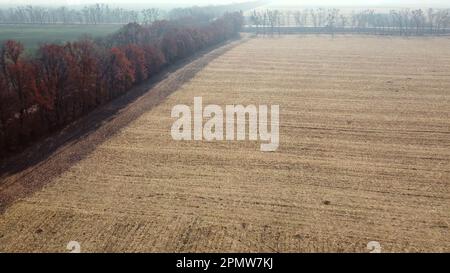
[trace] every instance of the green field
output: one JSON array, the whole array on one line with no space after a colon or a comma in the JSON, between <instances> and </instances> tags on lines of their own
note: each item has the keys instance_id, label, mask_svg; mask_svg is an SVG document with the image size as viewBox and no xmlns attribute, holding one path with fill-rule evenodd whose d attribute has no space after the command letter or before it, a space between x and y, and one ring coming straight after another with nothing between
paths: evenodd
<instances>
[{"instance_id":1,"label":"green field","mask_svg":"<svg viewBox=\"0 0 450 273\"><path fill-rule=\"evenodd\" d=\"M106 25L25 25L22 24L18 25L0 25L0 42L11 39L19 41L23 43L27 50L34 50L38 48L39 44L44 43L62 43L62 42L75 40L85 35L89 35L93 37L98 37L107 35L119 29L121 25L112 24Z\"/></svg>"}]
</instances>

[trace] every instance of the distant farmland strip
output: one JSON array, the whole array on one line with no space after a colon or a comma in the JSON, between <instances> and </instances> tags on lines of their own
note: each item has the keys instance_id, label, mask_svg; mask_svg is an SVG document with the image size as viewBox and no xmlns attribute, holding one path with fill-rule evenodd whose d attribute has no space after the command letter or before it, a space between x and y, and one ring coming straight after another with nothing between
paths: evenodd
<instances>
[{"instance_id":1,"label":"distant farmland strip","mask_svg":"<svg viewBox=\"0 0 450 273\"><path fill-rule=\"evenodd\" d=\"M62 44L65 42L74 41L84 36L97 37L103 37L119 30L123 25L116 24L98 25L52 25L10 24L0 25L0 43L1 43L7 40L15 40L23 43L28 52L37 50L40 44L47 43L57 43Z\"/></svg>"}]
</instances>

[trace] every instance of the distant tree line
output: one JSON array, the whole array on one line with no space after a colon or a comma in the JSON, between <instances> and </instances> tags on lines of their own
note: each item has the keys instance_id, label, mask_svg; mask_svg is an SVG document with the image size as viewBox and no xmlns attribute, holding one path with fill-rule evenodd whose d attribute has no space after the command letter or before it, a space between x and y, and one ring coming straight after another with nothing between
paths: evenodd
<instances>
[{"instance_id":1,"label":"distant tree line","mask_svg":"<svg viewBox=\"0 0 450 273\"><path fill-rule=\"evenodd\" d=\"M139 10L131 10L118 7L112 7L106 4L98 4L88 5L81 8L57 7L45 7L28 5L5 9L0 9L0 24L122 24L133 23L150 24L155 21L164 19L173 20L178 20L184 18L194 18L198 21L208 21L221 16L226 13L250 10L264 3L264 1L250 1L252 2L237 3L226 5L214 5L198 7L181 8L177 8L167 11L156 8L150 8Z\"/></svg>"},{"instance_id":2,"label":"distant tree line","mask_svg":"<svg viewBox=\"0 0 450 273\"><path fill-rule=\"evenodd\" d=\"M122 8L112 8L108 5L104 4L95 4L93 5L89 5L79 9L71 8L63 6L55 8L53 7L46 7L27 5L29 6L22 6L6 9L0 9L0 23L7 24L107 24L114 23L125 24L131 22L143 22L147 20L158 20L162 14L159 9L151 9L157 11L156 19L153 15L149 18L148 15L148 10L137 11L135 10L129 10Z\"/></svg>"},{"instance_id":3,"label":"distant tree line","mask_svg":"<svg viewBox=\"0 0 450 273\"><path fill-rule=\"evenodd\" d=\"M125 93L133 86L142 82L156 74L163 68L200 50L226 40L238 34L243 23L243 14L238 12L224 14L223 16L205 24L186 25L184 21L156 21L151 24L145 25L130 23L117 32L107 37L94 40L84 39L63 44L42 44L34 57L25 57L23 46L18 42L10 40L5 42L0 49L0 157L68 124L97 107Z\"/></svg>"},{"instance_id":4,"label":"distant tree line","mask_svg":"<svg viewBox=\"0 0 450 273\"><path fill-rule=\"evenodd\" d=\"M251 10L266 3L266 1L258 1L252 1L240 3L236 3L225 5L221 5L197 6L186 8L176 8L169 11L167 15L167 18L172 20L176 19L193 17L198 19L200 18L204 21L208 21L214 18L219 17L223 14L240 11L246 12L245 11Z\"/></svg>"},{"instance_id":5,"label":"distant tree line","mask_svg":"<svg viewBox=\"0 0 450 273\"><path fill-rule=\"evenodd\" d=\"M247 18L248 25L252 30L258 34L267 34L272 35L276 33L287 32L295 30L307 32L353 32L385 34L406 35L446 34L450 33L450 9L411 9L391 10L385 13L376 11L371 9L359 11L354 11L349 14L344 14L338 9L331 9L320 8L316 9L307 9L295 11L265 10L253 10Z\"/></svg>"}]
</instances>

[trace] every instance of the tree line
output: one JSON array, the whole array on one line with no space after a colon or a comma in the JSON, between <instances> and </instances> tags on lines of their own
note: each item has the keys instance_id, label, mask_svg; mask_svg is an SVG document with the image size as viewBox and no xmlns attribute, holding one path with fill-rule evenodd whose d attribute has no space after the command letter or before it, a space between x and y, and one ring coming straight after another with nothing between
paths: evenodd
<instances>
[{"instance_id":1,"label":"tree line","mask_svg":"<svg viewBox=\"0 0 450 273\"><path fill-rule=\"evenodd\" d=\"M0 9L0 23L5 24L115 24L121 24L134 23L149 24L155 21L164 19L173 20L190 17L194 17L198 20L209 21L226 13L250 10L264 3L264 1L249 1L251 2L236 3L225 5L214 5L198 7L199 6L184 8L176 8L169 11L157 8L148 8L140 10L132 10L119 7L112 7L106 4L95 4L89 5L79 8L72 8L64 6L60 7L46 7L29 5L25 6L21 6L5 9Z\"/></svg>"},{"instance_id":2,"label":"tree line","mask_svg":"<svg viewBox=\"0 0 450 273\"><path fill-rule=\"evenodd\" d=\"M258 0L256 1L252 1L246 2L221 5L197 6L186 8L175 8L169 11L166 17L171 20L189 17L201 18L205 21L208 21L214 18L221 16L221 14L239 11L243 11L243 12L251 10L259 6L263 5L268 2L264 0Z\"/></svg>"},{"instance_id":3,"label":"tree line","mask_svg":"<svg viewBox=\"0 0 450 273\"><path fill-rule=\"evenodd\" d=\"M81 8L72 8L64 6L58 7L46 7L29 5L25 6L19 6L12 8L4 9L0 9L0 23L7 24L108 24L112 23L125 24L131 22L143 22L150 20L158 20L162 15L162 11L156 8L143 10L139 11L126 9L117 7L113 8L105 4L94 4L92 5L88 5ZM149 11L156 11L157 15L155 19L153 16L148 17Z\"/></svg>"},{"instance_id":4,"label":"tree line","mask_svg":"<svg viewBox=\"0 0 450 273\"><path fill-rule=\"evenodd\" d=\"M156 21L148 25L130 23L117 32L107 37L94 40L86 38L63 44L42 44L33 57L24 56L24 47L18 42L10 40L3 43L0 49L0 156L13 151L43 136L64 126L97 107L127 92L131 87L144 81L159 72L163 68L200 50L226 40L238 34L243 23L242 12L224 14L223 16L205 24L186 25L184 21Z\"/></svg>"},{"instance_id":5,"label":"tree line","mask_svg":"<svg viewBox=\"0 0 450 273\"><path fill-rule=\"evenodd\" d=\"M450 9L411 9L391 10L388 12L378 12L372 9L356 11L346 14L335 8L329 9L319 8L317 9L307 9L295 11L265 10L253 10L250 15L246 18L249 26L258 34L271 34L285 32L296 28L301 31L320 32L355 32L402 35L423 35L446 34L450 33Z\"/></svg>"}]
</instances>

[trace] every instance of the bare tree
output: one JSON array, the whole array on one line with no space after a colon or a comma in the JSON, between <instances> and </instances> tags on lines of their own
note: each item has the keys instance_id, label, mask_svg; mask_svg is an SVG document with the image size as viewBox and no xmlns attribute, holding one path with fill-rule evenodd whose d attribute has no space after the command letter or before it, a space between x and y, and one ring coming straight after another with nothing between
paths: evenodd
<instances>
[{"instance_id":1,"label":"bare tree","mask_svg":"<svg viewBox=\"0 0 450 273\"><path fill-rule=\"evenodd\" d=\"M280 20L279 18L280 16L280 12L277 10L266 10L267 19L270 27L271 33L272 36L274 33L275 27L279 24Z\"/></svg>"},{"instance_id":2,"label":"bare tree","mask_svg":"<svg viewBox=\"0 0 450 273\"><path fill-rule=\"evenodd\" d=\"M150 24L159 19L161 13L159 9L157 8L152 8L148 9L145 9L141 11L141 12L143 16L143 23L146 24Z\"/></svg>"},{"instance_id":3,"label":"bare tree","mask_svg":"<svg viewBox=\"0 0 450 273\"><path fill-rule=\"evenodd\" d=\"M301 11L298 11L294 12L294 17L295 25L298 26L302 26L302 13Z\"/></svg>"},{"instance_id":4,"label":"bare tree","mask_svg":"<svg viewBox=\"0 0 450 273\"><path fill-rule=\"evenodd\" d=\"M391 16L393 20L392 20L394 25L393 26L393 27L397 27L398 31L399 29L399 34L402 35L403 33L403 21L401 13L395 10L391 10L390 13Z\"/></svg>"},{"instance_id":5,"label":"bare tree","mask_svg":"<svg viewBox=\"0 0 450 273\"><path fill-rule=\"evenodd\" d=\"M291 26L291 21L292 11L289 10L285 13L283 13L284 23L285 26Z\"/></svg>"},{"instance_id":6,"label":"bare tree","mask_svg":"<svg viewBox=\"0 0 450 273\"><path fill-rule=\"evenodd\" d=\"M402 21L403 19L403 23L404 29L405 29L404 34L408 36L409 34L410 36L410 26L412 25L411 22L410 10L408 9L404 9L400 11L401 17Z\"/></svg>"},{"instance_id":7,"label":"bare tree","mask_svg":"<svg viewBox=\"0 0 450 273\"><path fill-rule=\"evenodd\" d=\"M443 31L448 24L449 22L449 11L447 10L441 10L437 12L436 21L436 33L440 34L442 29Z\"/></svg>"},{"instance_id":8,"label":"bare tree","mask_svg":"<svg viewBox=\"0 0 450 273\"><path fill-rule=\"evenodd\" d=\"M328 14L326 22L326 27L329 31L334 38L335 25L339 16L339 10L337 9L330 9L328 12Z\"/></svg>"},{"instance_id":9,"label":"bare tree","mask_svg":"<svg viewBox=\"0 0 450 273\"><path fill-rule=\"evenodd\" d=\"M327 13L325 9L323 8L319 8L317 12L318 16L318 22L319 26L324 26L327 16Z\"/></svg>"},{"instance_id":10,"label":"bare tree","mask_svg":"<svg viewBox=\"0 0 450 273\"><path fill-rule=\"evenodd\" d=\"M341 14L339 18L340 20L340 24L343 29L345 29L347 27L348 19L347 17Z\"/></svg>"},{"instance_id":11,"label":"bare tree","mask_svg":"<svg viewBox=\"0 0 450 273\"><path fill-rule=\"evenodd\" d=\"M250 18L251 23L256 27L256 34L258 35L260 31L259 29L262 24L263 26L263 17L260 12L258 12L255 10L254 10L251 15Z\"/></svg>"},{"instance_id":12,"label":"bare tree","mask_svg":"<svg viewBox=\"0 0 450 273\"><path fill-rule=\"evenodd\" d=\"M314 27L315 28L317 28L319 25L318 15L314 9L311 9L310 12L312 19Z\"/></svg>"},{"instance_id":13,"label":"bare tree","mask_svg":"<svg viewBox=\"0 0 450 273\"><path fill-rule=\"evenodd\" d=\"M429 30L429 33L432 34L434 29L434 25L435 15L434 10L431 8L430 7L427 11L427 18Z\"/></svg>"},{"instance_id":14,"label":"bare tree","mask_svg":"<svg viewBox=\"0 0 450 273\"><path fill-rule=\"evenodd\" d=\"M416 30L416 35L419 35L420 30L423 28L423 24L425 23L425 17L423 11L420 9L416 10L414 10L412 11L412 15Z\"/></svg>"}]
</instances>

